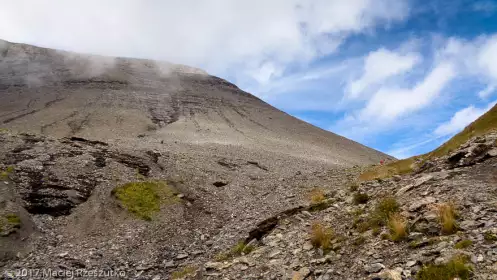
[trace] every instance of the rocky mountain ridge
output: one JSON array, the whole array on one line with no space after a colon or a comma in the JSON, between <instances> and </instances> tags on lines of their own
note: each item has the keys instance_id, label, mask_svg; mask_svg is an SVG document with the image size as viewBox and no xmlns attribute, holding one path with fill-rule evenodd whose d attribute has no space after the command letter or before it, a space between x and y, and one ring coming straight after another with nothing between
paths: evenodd
<instances>
[{"instance_id":1,"label":"rocky mountain ridge","mask_svg":"<svg viewBox=\"0 0 497 280\"><path fill-rule=\"evenodd\" d=\"M411 175L395 176L391 179L338 186L333 189L325 190L327 209L315 211L299 211L292 215L282 215L275 226L262 239L249 241L250 251L232 259L225 260L219 259L204 264L201 279L316 279L320 280L341 279L388 279L392 280L411 279L470 279L495 279L497 270L497 132L481 137L475 137L447 156L428 163ZM386 225L370 228L364 226L380 202L391 197L398 203L398 212L405 218L407 235L400 240L391 240L392 230ZM465 256L469 275L438 274L432 278L421 278L427 267L446 264L456 256ZM456 224L453 232L443 233L437 206L453 204L456 209ZM330 229L329 248L324 249L313 243L313 229L317 224Z\"/></svg>"},{"instance_id":2,"label":"rocky mountain ridge","mask_svg":"<svg viewBox=\"0 0 497 280\"><path fill-rule=\"evenodd\" d=\"M187 149L191 145L207 152L214 146L220 149L231 150L231 154L246 154L263 150L273 153L280 153L279 157L292 157L327 162L327 164L347 167L378 162L391 157L333 133L320 129L282 112L225 80L191 67L152 60L99 56L74 53L15 43L0 43L0 127L13 131L35 133L57 138L77 137L115 143L128 148L167 150L182 148Z\"/></svg>"}]
</instances>

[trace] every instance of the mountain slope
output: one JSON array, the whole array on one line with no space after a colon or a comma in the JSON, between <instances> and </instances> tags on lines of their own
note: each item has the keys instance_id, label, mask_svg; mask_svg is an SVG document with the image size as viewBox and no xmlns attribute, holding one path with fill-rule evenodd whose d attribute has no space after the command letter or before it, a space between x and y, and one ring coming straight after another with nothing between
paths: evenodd
<instances>
[{"instance_id":1,"label":"mountain slope","mask_svg":"<svg viewBox=\"0 0 497 280\"><path fill-rule=\"evenodd\" d=\"M339 165L369 164L389 157L388 156L342 137L307 124L276 109L232 84L195 68L141 59L113 58L78 54L5 42L1 45L0 82L0 123L2 127L18 131L28 131L56 137L77 136L129 145L145 145L159 142L178 143L234 145L249 150L265 150L307 159L320 160Z\"/></svg>"},{"instance_id":2,"label":"mountain slope","mask_svg":"<svg viewBox=\"0 0 497 280\"><path fill-rule=\"evenodd\" d=\"M453 151L461 145L470 139L477 136L483 136L493 131L497 131L497 104L465 128L442 145L431 152L421 155L393 162L383 166L374 167L359 176L359 179L364 180L369 180L377 178L383 178L390 177L394 175L410 173L416 168L421 166L427 162L445 156Z\"/></svg>"},{"instance_id":3,"label":"mountain slope","mask_svg":"<svg viewBox=\"0 0 497 280\"><path fill-rule=\"evenodd\" d=\"M248 234L254 225L286 209L300 206L316 186L332 188L341 184L360 168L350 166L371 164L389 156L342 137L315 127L276 109L226 81L190 67L140 59L114 58L77 54L0 41L0 267L11 268L94 269L101 268L124 271L127 279L148 279L159 274L159 279L169 279L169 275L179 267L200 263Z\"/></svg>"}]
</instances>

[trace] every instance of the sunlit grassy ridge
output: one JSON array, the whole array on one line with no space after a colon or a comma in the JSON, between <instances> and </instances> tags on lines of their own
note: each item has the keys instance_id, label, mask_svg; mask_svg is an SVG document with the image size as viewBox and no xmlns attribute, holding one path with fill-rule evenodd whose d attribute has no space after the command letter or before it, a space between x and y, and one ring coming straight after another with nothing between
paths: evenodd
<instances>
[{"instance_id":1,"label":"sunlit grassy ridge","mask_svg":"<svg viewBox=\"0 0 497 280\"><path fill-rule=\"evenodd\" d=\"M396 175L400 175L410 173L413 169L417 161L421 162L426 160L443 156L448 154L473 137L484 135L492 131L497 130L497 104L493 108L469 125L462 131L453 137L445 143L433 151L423 155L411 157L411 158L400 160L381 166L377 166L373 167L359 176L359 179L363 181L386 178Z\"/></svg>"}]
</instances>

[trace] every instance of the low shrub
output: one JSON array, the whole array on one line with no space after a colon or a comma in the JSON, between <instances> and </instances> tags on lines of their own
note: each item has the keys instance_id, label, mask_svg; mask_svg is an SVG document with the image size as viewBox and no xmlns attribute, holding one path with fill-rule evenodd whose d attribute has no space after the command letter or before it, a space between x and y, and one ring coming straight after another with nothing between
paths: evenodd
<instances>
[{"instance_id":1,"label":"low shrub","mask_svg":"<svg viewBox=\"0 0 497 280\"><path fill-rule=\"evenodd\" d=\"M458 228L456 220L457 216L457 214L455 206L453 203L449 202L450 203L443 203L438 205L437 208L437 212L439 220L441 226L441 230L442 234L452 234L456 232Z\"/></svg>"},{"instance_id":2,"label":"low shrub","mask_svg":"<svg viewBox=\"0 0 497 280\"><path fill-rule=\"evenodd\" d=\"M356 204L364 204L368 202L369 198L369 196L367 194L359 192L355 192L353 196L354 202Z\"/></svg>"},{"instance_id":3,"label":"low shrub","mask_svg":"<svg viewBox=\"0 0 497 280\"><path fill-rule=\"evenodd\" d=\"M396 213L400 210L400 206L394 197L389 196L382 199L376 206L370 218L370 227L386 225L390 216Z\"/></svg>"},{"instance_id":4,"label":"low shrub","mask_svg":"<svg viewBox=\"0 0 497 280\"><path fill-rule=\"evenodd\" d=\"M113 192L114 196L120 201L121 205L131 213L140 218L146 220L151 220L154 214L160 210L161 205L179 202L180 200L176 195L176 191L166 183L161 181L141 181L139 182L134 182L125 184L114 189Z\"/></svg>"},{"instance_id":5,"label":"low shrub","mask_svg":"<svg viewBox=\"0 0 497 280\"><path fill-rule=\"evenodd\" d=\"M180 270L176 271L171 274L171 279L178 279L186 277L186 276L194 274L196 270L196 268L192 266L186 266Z\"/></svg>"},{"instance_id":6,"label":"low shrub","mask_svg":"<svg viewBox=\"0 0 497 280\"><path fill-rule=\"evenodd\" d=\"M407 228L407 222L405 218L403 217L398 213L393 213L390 217L388 221L388 226L390 233L390 240L397 242L406 239L408 235Z\"/></svg>"},{"instance_id":7,"label":"low shrub","mask_svg":"<svg viewBox=\"0 0 497 280\"><path fill-rule=\"evenodd\" d=\"M473 241L469 240L462 240L458 242L457 242L454 247L456 249L464 249L470 247L473 243Z\"/></svg>"},{"instance_id":8,"label":"low shrub","mask_svg":"<svg viewBox=\"0 0 497 280\"><path fill-rule=\"evenodd\" d=\"M310 201L314 204L320 203L324 201L326 198L324 191L322 188L314 188L310 193L309 195Z\"/></svg>"},{"instance_id":9,"label":"low shrub","mask_svg":"<svg viewBox=\"0 0 497 280\"><path fill-rule=\"evenodd\" d=\"M315 248L320 248L324 250L322 251L329 251L331 248L331 243L333 235L333 230L318 222L314 222L311 227L311 231L310 235L311 243Z\"/></svg>"},{"instance_id":10,"label":"low shrub","mask_svg":"<svg viewBox=\"0 0 497 280\"><path fill-rule=\"evenodd\" d=\"M465 280L470 279L472 272L472 267L467 264L467 257L463 256L456 256L445 264L437 265L432 264L424 267L417 273L416 278L418 280L449 280L458 279Z\"/></svg>"}]
</instances>

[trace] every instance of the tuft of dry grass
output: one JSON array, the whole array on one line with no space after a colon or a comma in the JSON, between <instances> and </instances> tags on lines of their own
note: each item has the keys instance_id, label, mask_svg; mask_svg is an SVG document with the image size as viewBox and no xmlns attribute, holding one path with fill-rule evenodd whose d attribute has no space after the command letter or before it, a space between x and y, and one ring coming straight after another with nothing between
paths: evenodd
<instances>
[{"instance_id":1,"label":"tuft of dry grass","mask_svg":"<svg viewBox=\"0 0 497 280\"><path fill-rule=\"evenodd\" d=\"M187 276L193 275L196 271L196 268L192 266L187 266L185 267L172 273L171 275L171 279L182 279L186 277Z\"/></svg>"},{"instance_id":2,"label":"tuft of dry grass","mask_svg":"<svg viewBox=\"0 0 497 280\"><path fill-rule=\"evenodd\" d=\"M466 280L472 278L473 271L473 267L468 264L467 256L459 255L454 256L448 263L437 265L432 264L424 267L416 274L416 280L448 280L457 279Z\"/></svg>"},{"instance_id":3,"label":"tuft of dry grass","mask_svg":"<svg viewBox=\"0 0 497 280\"><path fill-rule=\"evenodd\" d=\"M299 272L294 272L293 275L292 280L302 280L302 277Z\"/></svg>"},{"instance_id":4,"label":"tuft of dry grass","mask_svg":"<svg viewBox=\"0 0 497 280\"><path fill-rule=\"evenodd\" d=\"M464 249L469 247L473 245L473 241L466 239L467 240L462 240L456 243L454 247L456 249Z\"/></svg>"},{"instance_id":5,"label":"tuft of dry grass","mask_svg":"<svg viewBox=\"0 0 497 280\"><path fill-rule=\"evenodd\" d=\"M437 205L436 207L439 220L441 226L441 230L442 234L452 234L456 232L458 227L456 219L457 218L457 214L455 204L451 202L447 202L449 203L442 203Z\"/></svg>"},{"instance_id":6,"label":"tuft of dry grass","mask_svg":"<svg viewBox=\"0 0 497 280\"><path fill-rule=\"evenodd\" d=\"M360 204L364 204L368 202L369 198L369 197L366 193L356 192L353 196L354 202L356 205Z\"/></svg>"},{"instance_id":7,"label":"tuft of dry grass","mask_svg":"<svg viewBox=\"0 0 497 280\"><path fill-rule=\"evenodd\" d=\"M319 222L314 222L311 227L311 231L310 235L311 243L315 248L320 248L324 250L322 251L326 251L331 249L331 242L333 237L333 233L332 229L326 226Z\"/></svg>"},{"instance_id":8,"label":"tuft of dry grass","mask_svg":"<svg viewBox=\"0 0 497 280\"><path fill-rule=\"evenodd\" d=\"M406 239L408 235L407 228L407 221L402 215L398 213L393 213L395 214L390 215L388 222L388 227L390 231L390 240L397 242Z\"/></svg>"},{"instance_id":9,"label":"tuft of dry grass","mask_svg":"<svg viewBox=\"0 0 497 280\"><path fill-rule=\"evenodd\" d=\"M349 185L349 190L352 192L354 192L358 190L359 186L357 183L353 183Z\"/></svg>"},{"instance_id":10,"label":"tuft of dry grass","mask_svg":"<svg viewBox=\"0 0 497 280\"><path fill-rule=\"evenodd\" d=\"M373 213L371 214L370 221L371 226L379 226L387 224L388 220L391 215L396 213L400 210L400 206L396 199L392 196L387 196L380 200L376 206Z\"/></svg>"},{"instance_id":11,"label":"tuft of dry grass","mask_svg":"<svg viewBox=\"0 0 497 280\"><path fill-rule=\"evenodd\" d=\"M317 204L323 202L326 198L324 190L321 188L316 187L309 193L309 197L310 201L314 204Z\"/></svg>"},{"instance_id":12,"label":"tuft of dry grass","mask_svg":"<svg viewBox=\"0 0 497 280\"><path fill-rule=\"evenodd\" d=\"M382 179L392 177L393 175L404 174L410 173L413 169L415 164L416 158L412 157L407 159L400 160L384 165L379 166L375 166L358 176L359 181L368 181L378 179Z\"/></svg>"}]
</instances>

